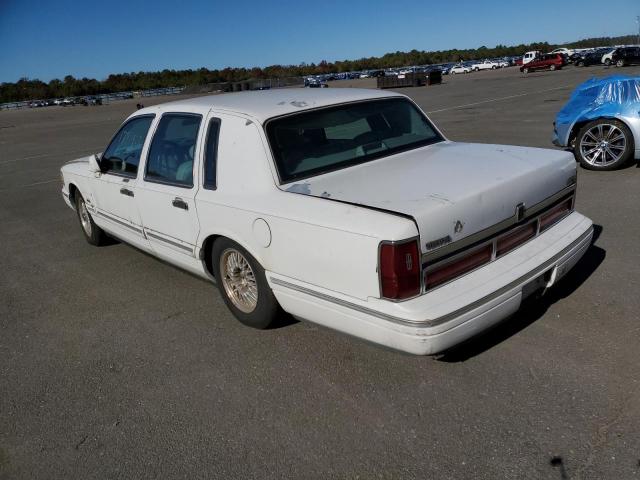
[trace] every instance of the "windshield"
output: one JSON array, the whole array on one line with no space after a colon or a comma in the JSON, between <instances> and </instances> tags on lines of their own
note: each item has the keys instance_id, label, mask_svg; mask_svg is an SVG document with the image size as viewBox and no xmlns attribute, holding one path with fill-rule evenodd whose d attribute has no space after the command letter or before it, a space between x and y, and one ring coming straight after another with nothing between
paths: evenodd
<instances>
[{"instance_id":1,"label":"windshield","mask_svg":"<svg viewBox=\"0 0 640 480\"><path fill-rule=\"evenodd\" d=\"M403 98L394 98L348 104L301 113L271 120L266 125L266 130L280 177L282 182L313 176L437 142L443 140L425 116L409 101Z\"/></svg>"}]
</instances>

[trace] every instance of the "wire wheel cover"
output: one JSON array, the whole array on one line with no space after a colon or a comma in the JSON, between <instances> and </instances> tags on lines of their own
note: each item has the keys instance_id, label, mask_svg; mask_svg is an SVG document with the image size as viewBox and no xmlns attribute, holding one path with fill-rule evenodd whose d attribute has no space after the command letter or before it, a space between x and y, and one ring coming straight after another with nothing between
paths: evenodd
<instances>
[{"instance_id":1,"label":"wire wheel cover","mask_svg":"<svg viewBox=\"0 0 640 480\"><path fill-rule=\"evenodd\" d=\"M246 258L237 250L231 248L224 250L220 258L220 270L222 279L222 283L227 296L234 306L244 313L250 313L254 311L257 305L258 297L258 288L254 272Z\"/></svg>"}]
</instances>

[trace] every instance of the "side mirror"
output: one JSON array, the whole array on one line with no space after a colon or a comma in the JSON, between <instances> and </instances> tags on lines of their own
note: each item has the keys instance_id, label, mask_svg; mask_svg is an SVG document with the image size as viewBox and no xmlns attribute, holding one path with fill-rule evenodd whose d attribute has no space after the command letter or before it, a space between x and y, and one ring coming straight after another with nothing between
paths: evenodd
<instances>
[{"instance_id":1,"label":"side mirror","mask_svg":"<svg viewBox=\"0 0 640 480\"><path fill-rule=\"evenodd\" d=\"M101 173L101 169L99 161L99 157L98 154L94 154L89 157L89 161L90 169L93 173Z\"/></svg>"}]
</instances>

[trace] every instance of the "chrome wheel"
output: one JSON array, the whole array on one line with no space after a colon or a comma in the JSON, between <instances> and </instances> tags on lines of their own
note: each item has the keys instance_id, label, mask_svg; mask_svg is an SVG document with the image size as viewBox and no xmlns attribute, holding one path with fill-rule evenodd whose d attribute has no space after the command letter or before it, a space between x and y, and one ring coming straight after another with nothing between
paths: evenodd
<instances>
[{"instance_id":1,"label":"chrome wheel","mask_svg":"<svg viewBox=\"0 0 640 480\"><path fill-rule=\"evenodd\" d=\"M581 155L586 163L593 166L602 167L610 165L619 161L624 154L627 144L627 140L624 133L616 126L611 124L603 123L594 126L585 132L580 141L579 147Z\"/></svg>"},{"instance_id":2,"label":"chrome wheel","mask_svg":"<svg viewBox=\"0 0 640 480\"><path fill-rule=\"evenodd\" d=\"M258 289L255 275L248 261L239 251L232 248L225 249L220 257L220 264L221 280L226 294L233 304L237 308L244 313L250 313L254 311L257 305L258 297Z\"/></svg>"},{"instance_id":3,"label":"chrome wheel","mask_svg":"<svg viewBox=\"0 0 640 480\"><path fill-rule=\"evenodd\" d=\"M85 204L84 200L80 199L78 204L79 216L82 228L87 236L91 238L92 231L91 220Z\"/></svg>"}]
</instances>

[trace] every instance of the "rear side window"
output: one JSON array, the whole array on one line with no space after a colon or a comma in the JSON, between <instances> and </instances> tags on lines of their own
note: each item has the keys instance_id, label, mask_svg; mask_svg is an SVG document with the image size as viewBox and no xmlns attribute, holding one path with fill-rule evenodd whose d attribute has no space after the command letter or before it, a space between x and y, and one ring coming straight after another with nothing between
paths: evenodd
<instances>
[{"instance_id":1,"label":"rear side window","mask_svg":"<svg viewBox=\"0 0 640 480\"><path fill-rule=\"evenodd\" d=\"M215 118L209 122L209 125L206 139L204 159L204 179L203 184L204 188L212 190L216 189L217 185L217 177L216 173L217 165L217 155L220 124L220 120Z\"/></svg>"},{"instance_id":2,"label":"rear side window","mask_svg":"<svg viewBox=\"0 0 640 480\"><path fill-rule=\"evenodd\" d=\"M145 180L155 182L187 187L193 187L193 168L196 143L202 117L194 114L172 114L164 114L159 122L150 147L146 169Z\"/></svg>"},{"instance_id":3,"label":"rear side window","mask_svg":"<svg viewBox=\"0 0 640 480\"><path fill-rule=\"evenodd\" d=\"M122 126L107 148L101 159L101 169L105 172L130 176L136 176L144 143L150 126L154 116L145 116L135 117Z\"/></svg>"}]
</instances>

